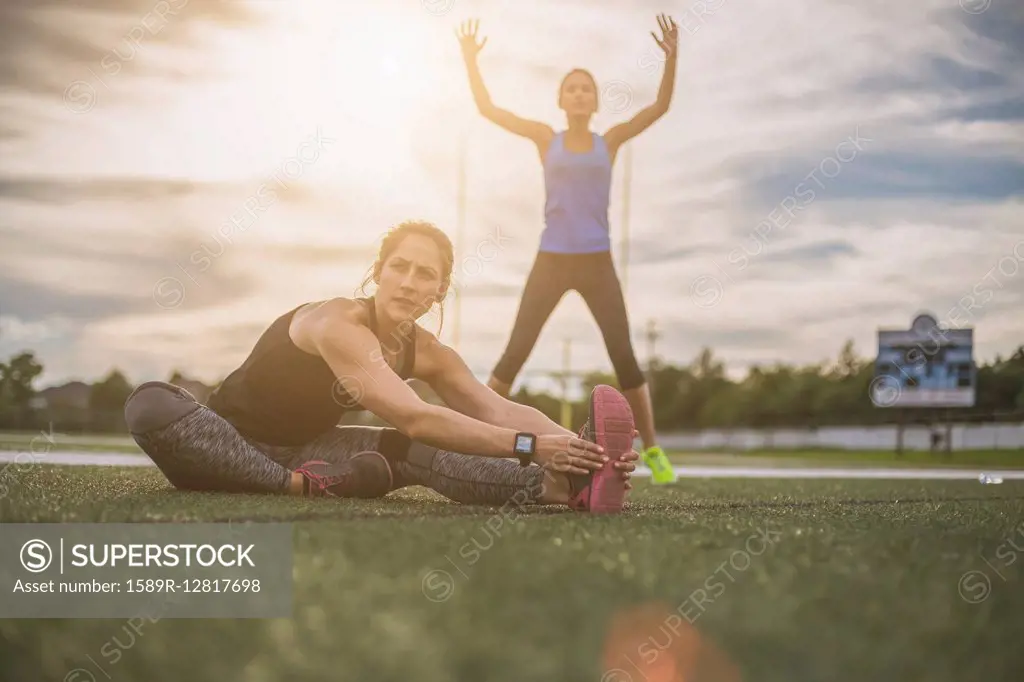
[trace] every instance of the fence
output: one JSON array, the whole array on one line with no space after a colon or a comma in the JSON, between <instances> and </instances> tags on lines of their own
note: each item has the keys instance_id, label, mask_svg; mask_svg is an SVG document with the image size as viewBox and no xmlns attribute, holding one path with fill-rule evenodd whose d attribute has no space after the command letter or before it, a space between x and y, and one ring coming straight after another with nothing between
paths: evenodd
<instances>
[{"instance_id":1,"label":"fence","mask_svg":"<svg viewBox=\"0 0 1024 682\"><path fill-rule=\"evenodd\" d=\"M691 433L671 433L659 434L659 443L664 449L691 451L711 450L834 449L896 451L900 438L900 426L890 425L873 427L824 427L816 429L762 429L707 430ZM924 425L907 425L902 427L902 450L933 450L933 439L936 433L942 435L941 448L951 450L973 450L1024 449L1024 422L1001 424L952 424L933 429Z\"/></svg>"}]
</instances>

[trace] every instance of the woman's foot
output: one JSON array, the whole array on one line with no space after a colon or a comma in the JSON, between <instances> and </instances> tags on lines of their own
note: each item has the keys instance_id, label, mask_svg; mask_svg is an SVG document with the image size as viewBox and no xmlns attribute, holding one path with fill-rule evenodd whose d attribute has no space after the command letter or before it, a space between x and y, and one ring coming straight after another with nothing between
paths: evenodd
<instances>
[{"instance_id":1,"label":"woman's foot","mask_svg":"<svg viewBox=\"0 0 1024 682\"><path fill-rule=\"evenodd\" d=\"M632 445L636 432L629 403L622 394L610 386L600 384L592 391L590 403L590 416L580 432L580 437L603 447L610 460L600 470L586 475L569 475L572 496L568 505L575 510L595 513L616 513L622 511L629 486L629 480L616 465L624 460L634 459Z\"/></svg>"},{"instance_id":2,"label":"woman's foot","mask_svg":"<svg viewBox=\"0 0 1024 682\"><path fill-rule=\"evenodd\" d=\"M305 497L320 497L325 496L362 498L366 499L384 497L393 487L393 476L389 463L381 453L374 451L365 451L355 455L344 462L334 463L318 460L306 462L295 470L294 474L301 476L301 495Z\"/></svg>"},{"instance_id":3,"label":"woman's foot","mask_svg":"<svg viewBox=\"0 0 1024 682\"><path fill-rule=\"evenodd\" d=\"M652 479L655 484L664 484L673 483L677 480L677 476L670 462L662 449L656 445L643 451L643 460L652 473Z\"/></svg>"}]
</instances>

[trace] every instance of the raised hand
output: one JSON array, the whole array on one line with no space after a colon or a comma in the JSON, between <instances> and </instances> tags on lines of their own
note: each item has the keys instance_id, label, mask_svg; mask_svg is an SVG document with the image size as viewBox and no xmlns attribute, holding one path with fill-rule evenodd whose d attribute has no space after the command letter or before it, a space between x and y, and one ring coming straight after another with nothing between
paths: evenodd
<instances>
[{"instance_id":1,"label":"raised hand","mask_svg":"<svg viewBox=\"0 0 1024 682\"><path fill-rule=\"evenodd\" d=\"M664 38L660 39L652 30L651 34L661 49L668 55L674 54L678 43L678 28L673 19L662 14L658 16L659 28L660 26Z\"/></svg>"},{"instance_id":2,"label":"raised hand","mask_svg":"<svg viewBox=\"0 0 1024 682\"><path fill-rule=\"evenodd\" d=\"M485 36L479 44L477 42L477 33L479 26L479 20L471 20L463 23L460 28L456 33L459 40L464 59L473 59L483 48L488 40Z\"/></svg>"}]
</instances>

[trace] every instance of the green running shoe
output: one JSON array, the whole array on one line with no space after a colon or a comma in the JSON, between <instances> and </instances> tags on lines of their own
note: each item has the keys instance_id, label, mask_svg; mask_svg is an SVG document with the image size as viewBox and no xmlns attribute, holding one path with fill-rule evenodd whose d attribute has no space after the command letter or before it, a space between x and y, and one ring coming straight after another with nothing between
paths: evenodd
<instances>
[{"instance_id":1,"label":"green running shoe","mask_svg":"<svg viewBox=\"0 0 1024 682\"><path fill-rule=\"evenodd\" d=\"M660 447L655 446L648 449L642 453L642 458L647 467L651 469L653 482L656 484L664 484L676 482L677 476L672 466L664 452Z\"/></svg>"}]
</instances>

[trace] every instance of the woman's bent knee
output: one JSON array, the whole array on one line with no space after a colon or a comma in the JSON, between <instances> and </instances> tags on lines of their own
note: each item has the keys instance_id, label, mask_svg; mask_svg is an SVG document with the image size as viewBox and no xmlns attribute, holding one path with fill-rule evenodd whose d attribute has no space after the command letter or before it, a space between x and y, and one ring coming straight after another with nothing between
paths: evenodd
<instances>
[{"instance_id":1,"label":"woman's bent knee","mask_svg":"<svg viewBox=\"0 0 1024 682\"><path fill-rule=\"evenodd\" d=\"M135 389L125 403L125 419L129 432L133 434L143 434L161 429L179 420L199 408L200 404L186 391L170 384L153 381L144 383Z\"/></svg>"}]
</instances>

